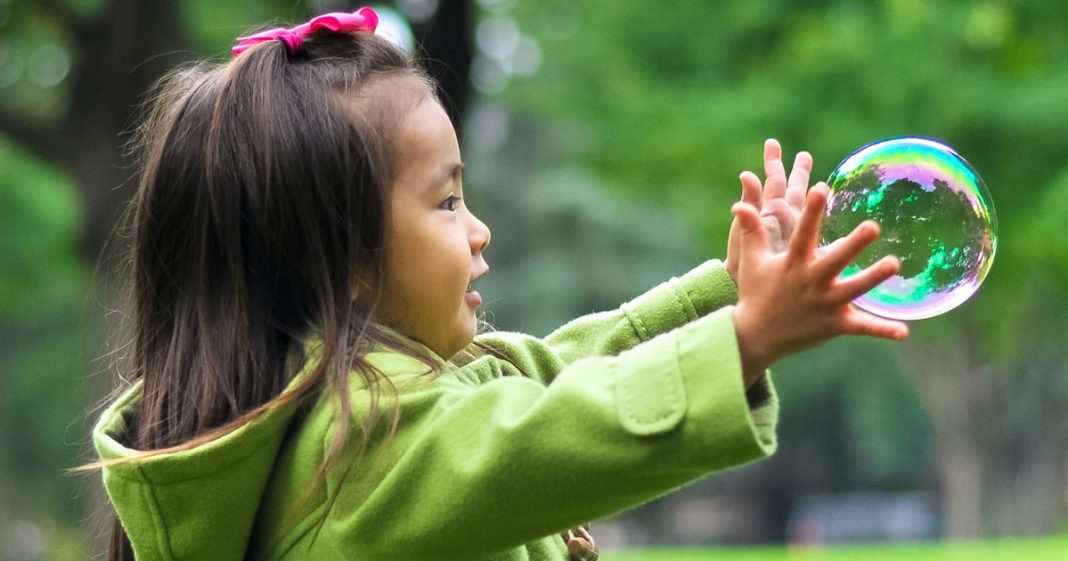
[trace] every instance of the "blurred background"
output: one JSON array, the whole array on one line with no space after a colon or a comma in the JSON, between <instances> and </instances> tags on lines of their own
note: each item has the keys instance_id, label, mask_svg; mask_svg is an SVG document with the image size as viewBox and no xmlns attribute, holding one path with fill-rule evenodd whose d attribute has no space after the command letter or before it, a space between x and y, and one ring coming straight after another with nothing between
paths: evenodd
<instances>
[{"instance_id":1,"label":"blurred background","mask_svg":"<svg viewBox=\"0 0 1068 561\"><path fill-rule=\"evenodd\" d=\"M644 2L616 0L401 0L378 4L391 34L426 60L462 133L469 204L495 233L488 255L494 273L480 284L488 319L499 328L544 334L572 316L612 307L726 249L730 204L739 197L738 173L762 170L762 141L778 137L790 156L804 148L815 156L814 178L824 178L843 157L870 140L899 135L926 135L951 143L985 177L1000 220L1000 249L988 279L973 301L942 317L915 323L904 345L844 339L790 359L774 368L783 406L779 453L768 461L718 475L593 527L603 549L761 544L787 552L812 545L1028 541L1068 555L1068 256L1068 38L1068 3L1037 0L955 2L914 0L761 0ZM62 470L90 459L88 435L102 399L115 385L107 360L123 343L107 339L120 319L115 296L126 238L113 230L134 187L134 169L123 149L141 96L162 73L180 62L206 57L224 61L235 36L265 22L293 22L330 9L359 7L362 3L282 0L0 0L0 560L81 559L99 554L102 493L98 478L66 476Z\"/></svg>"}]
</instances>

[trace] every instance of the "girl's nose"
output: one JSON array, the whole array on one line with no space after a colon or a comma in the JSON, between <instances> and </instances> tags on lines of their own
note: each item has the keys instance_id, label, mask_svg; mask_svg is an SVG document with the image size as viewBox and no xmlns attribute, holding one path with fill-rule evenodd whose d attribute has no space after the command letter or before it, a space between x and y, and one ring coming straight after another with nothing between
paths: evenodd
<instances>
[{"instance_id":1,"label":"girl's nose","mask_svg":"<svg viewBox=\"0 0 1068 561\"><path fill-rule=\"evenodd\" d=\"M488 227L480 220L472 214L470 216L472 221L470 233L470 243L473 254L479 254L483 252L490 242L491 237L491 233Z\"/></svg>"}]
</instances>

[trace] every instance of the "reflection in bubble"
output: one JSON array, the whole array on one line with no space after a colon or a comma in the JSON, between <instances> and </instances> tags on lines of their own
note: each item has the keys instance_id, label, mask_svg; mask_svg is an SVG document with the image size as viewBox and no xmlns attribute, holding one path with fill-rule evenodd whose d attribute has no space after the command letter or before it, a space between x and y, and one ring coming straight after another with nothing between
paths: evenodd
<instances>
[{"instance_id":1,"label":"reflection in bubble","mask_svg":"<svg viewBox=\"0 0 1068 561\"><path fill-rule=\"evenodd\" d=\"M866 219L880 223L882 234L842 275L853 275L886 255L895 255L901 260L901 272L857 300L856 305L880 316L905 320L922 319L944 313L960 305L975 293L992 265L997 242L997 221L989 193L976 171L950 147L930 139L905 137L877 142L861 148L840 163L829 178L830 195L822 232L825 244L845 235Z\"/></svg>"}]
</instances>

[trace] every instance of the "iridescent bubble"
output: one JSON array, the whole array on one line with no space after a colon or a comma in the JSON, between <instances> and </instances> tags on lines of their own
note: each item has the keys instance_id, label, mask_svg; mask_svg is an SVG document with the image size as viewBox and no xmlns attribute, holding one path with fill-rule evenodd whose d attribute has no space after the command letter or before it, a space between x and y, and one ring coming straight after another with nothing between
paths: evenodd
<instances>
[{"instance_id":1,"label":"iridescent bubble","mask_svg":"<svg viewBox=\"0 0 1068 561\"><path fill-rule=\"evenodd\" d=\"M989 192L976 171L950 147L936 140L912 137L903 137L879 141L860 148L840 163L829 177L830 196L822 230L823 243L827 244L847 234L864 220L871 219L880 224L882 235L842 273L843 277L853 275L887 255L896 255L901 261L900 272L853 302L859 307L876 315L899 320L924 319L944 313L962 304L976 292L992 265L997 245L997 220Z\"/></svg>"}]
</instances>

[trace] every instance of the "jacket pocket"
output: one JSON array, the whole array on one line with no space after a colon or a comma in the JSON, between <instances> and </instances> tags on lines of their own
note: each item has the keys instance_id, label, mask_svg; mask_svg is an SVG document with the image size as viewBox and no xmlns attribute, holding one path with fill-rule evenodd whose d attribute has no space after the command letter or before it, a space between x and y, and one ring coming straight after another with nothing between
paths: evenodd
<instances>
[{"instance_id":1,"label":"jacket pocket","mask_svg":"<svg viewBox=\"0 0 1068 561\"><path fill-rule=\"evenodd\" d=\"M624 359L616 362L615 392L619 422L629 433L640 436L649 436L671 431L679 425L686 413L686 397L677 358L676 337L672 334L664 334L632 349Z\"/></svg>"}]
</instances>

